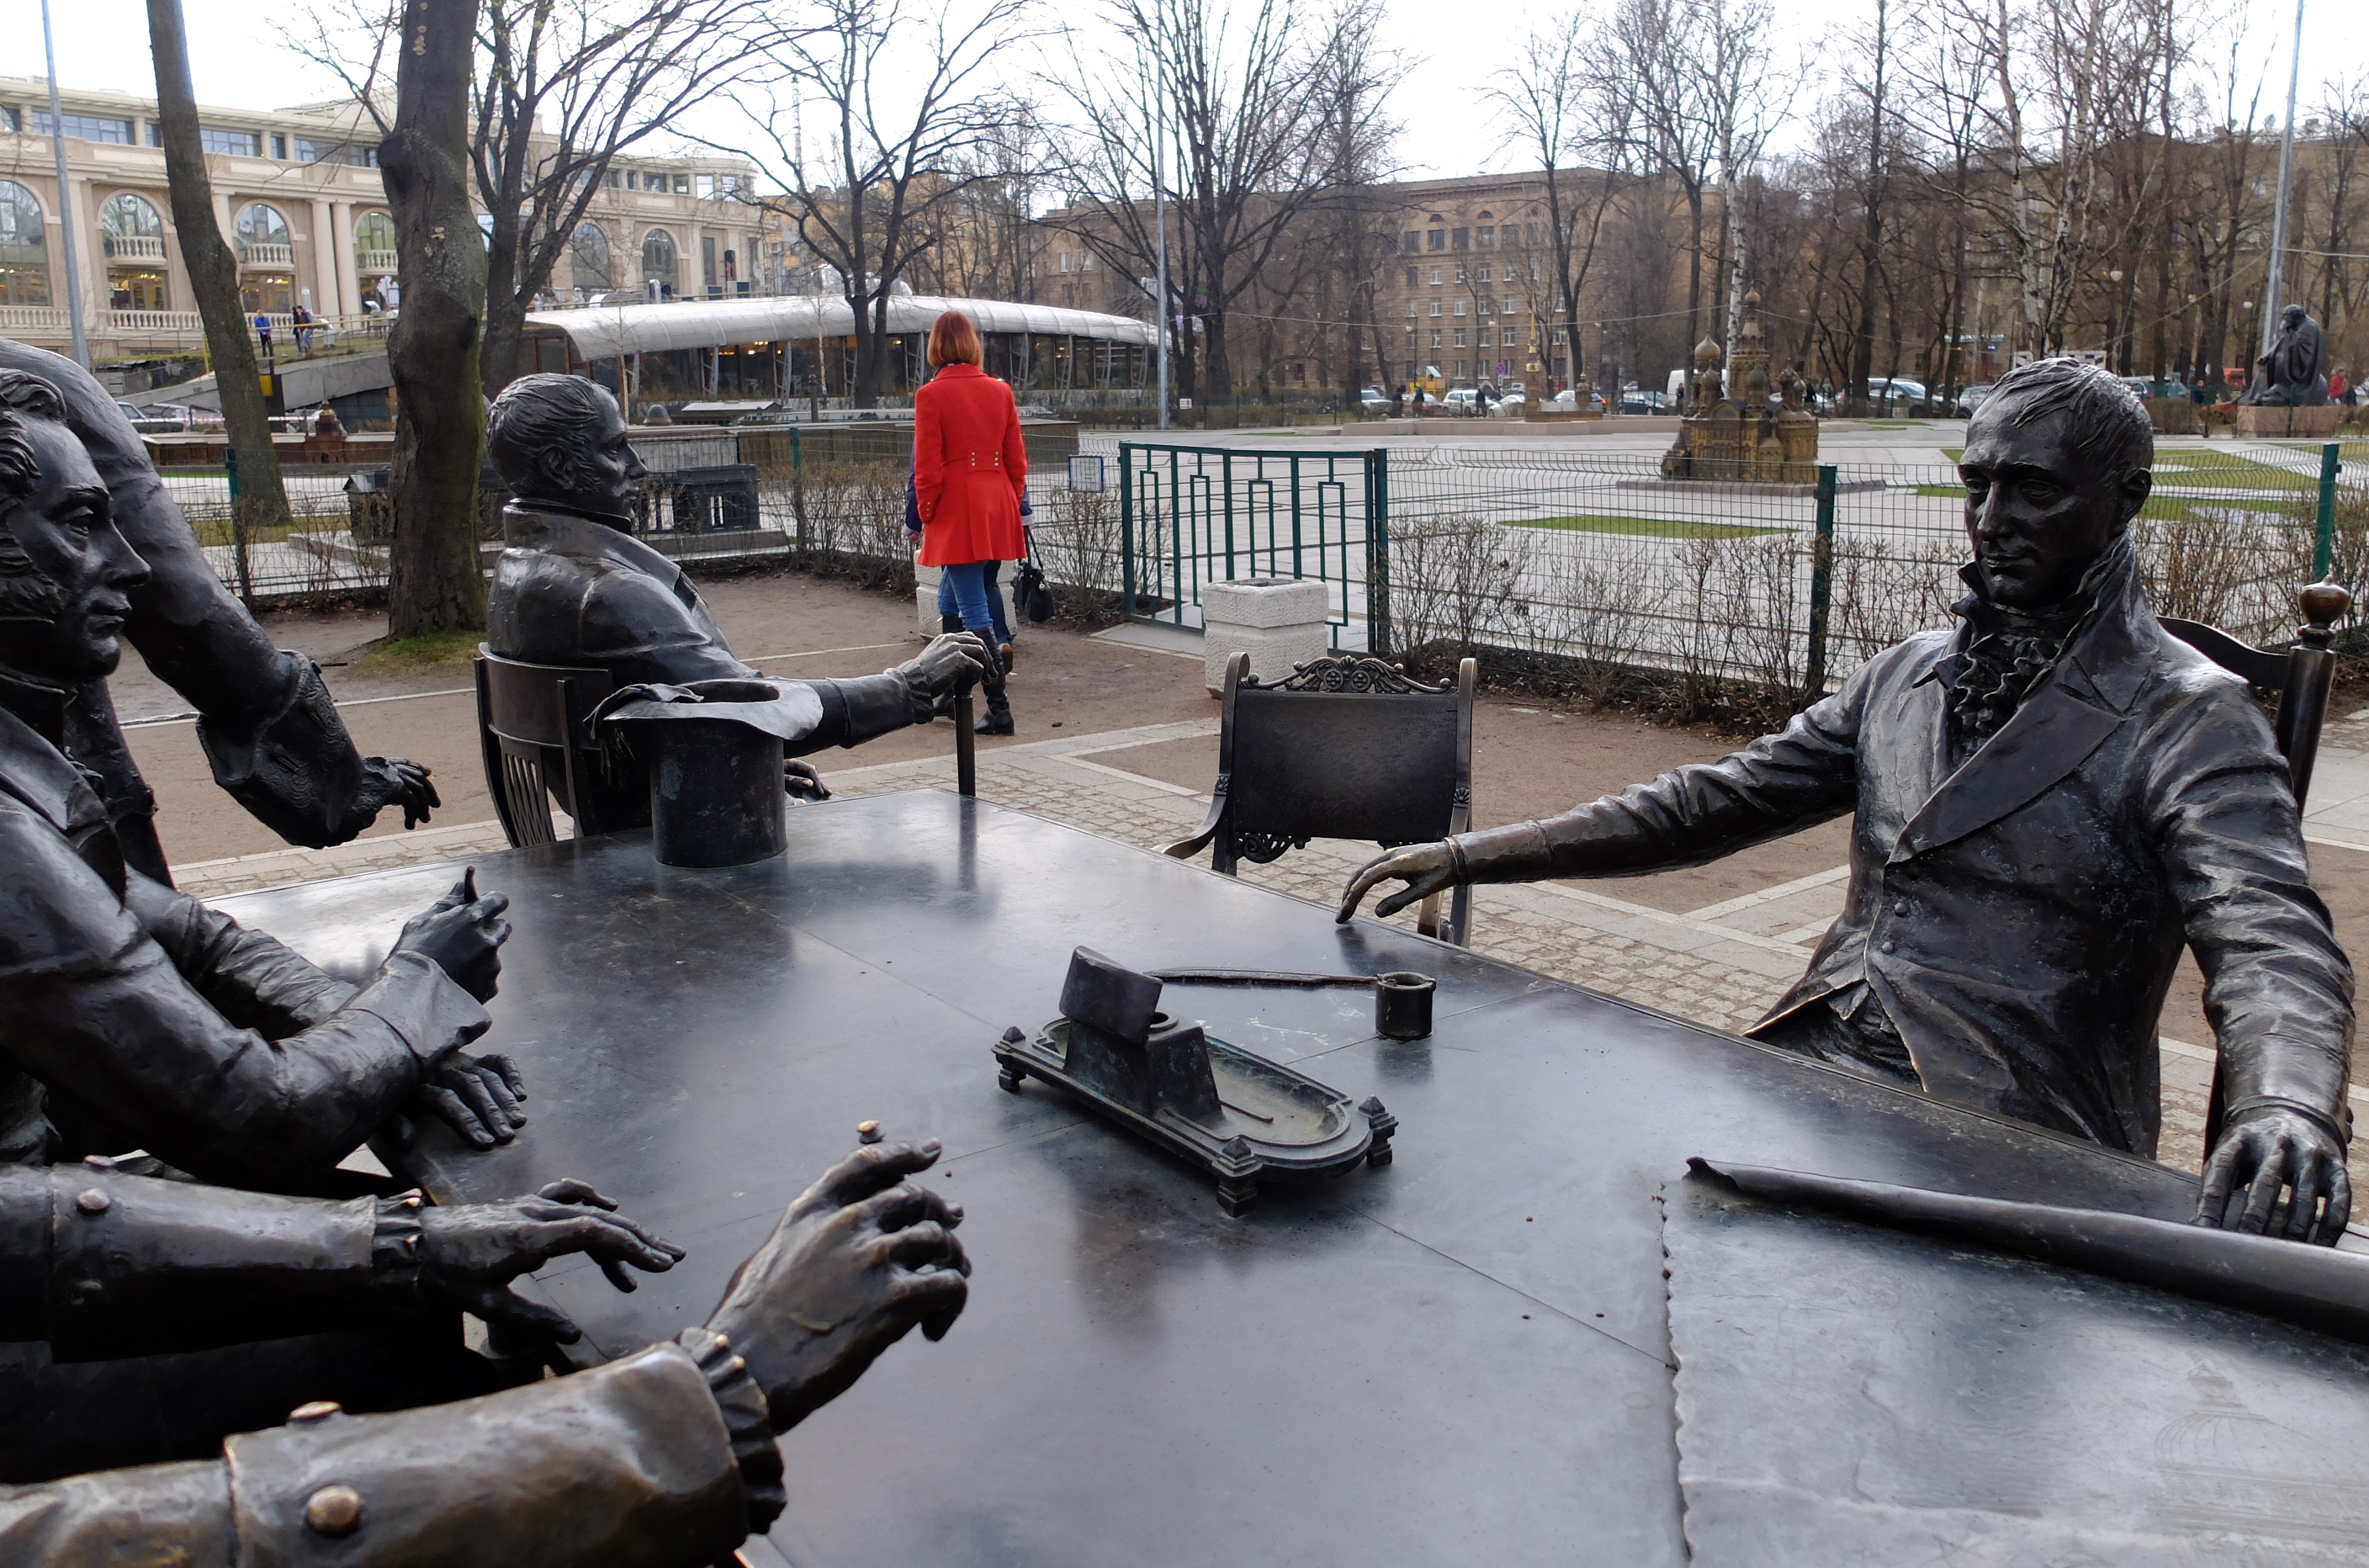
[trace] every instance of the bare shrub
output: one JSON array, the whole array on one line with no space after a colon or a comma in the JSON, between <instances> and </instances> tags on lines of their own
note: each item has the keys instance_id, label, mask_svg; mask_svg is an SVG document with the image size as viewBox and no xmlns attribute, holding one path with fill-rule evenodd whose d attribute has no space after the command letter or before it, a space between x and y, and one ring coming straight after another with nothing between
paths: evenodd
<instances>
[{"instance_id":1,"label":"bare shrub","mask_svg":"<svg viewBox=\"0 0 2369 1568\"><path fill-rule=\"evenodd\" d=\"M1533 555L1535 544L1525 532L1471 514L1451 513L1393 524L1390 543L1391 640L1397 649L1407 650L1439 643L1464 656L1495 637L1518 636L1528 605L1518 595Z\"/></svg>"},{"instance_id":2,"label":"bare shrub","mask_svg":"<svg viewBox=\"0 0 2369 1568\"><path fill-rule=\"evenodd\" d=\"M1624 693L1634 681L1634 666L1642 648L1651 611L1650 577L1635 552L1623 551L1603 560L1590 560L1571 550L1544 550L1539 593L1532 601L1530 621L1537 651L1564 656L1573 660L1574 686L1592 709L1600 709Z\"/></svg>"},{"instance_id":3,"label":"bare shrub","mask_svg":"<svg viewBox=\"0 0 2369 1568\"><path fill-rule=\"evenodd\" d=\"M1051 490L1027 526L1045 568L1045 576L1055 588L1067 588L1090 604L1115 604L1124 570L1118 537L1118 498L1104 490Z\"/></svg>"}]
</instances>

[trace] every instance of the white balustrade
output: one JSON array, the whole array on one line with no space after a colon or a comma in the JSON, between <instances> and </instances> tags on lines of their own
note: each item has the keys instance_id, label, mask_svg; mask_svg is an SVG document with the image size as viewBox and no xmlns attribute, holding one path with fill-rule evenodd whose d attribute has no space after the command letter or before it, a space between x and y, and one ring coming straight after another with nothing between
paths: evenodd
<instances>
[{"instance_id":1,"label":"white balustrade","mask_svg":"<svg viewBox=\"0 0 2369 1568\"><path fill-rule=\"evenodd\" d=\"M241 243L238 247L239 264L244 267L293 268L292 246Z\"/></svg>"},{"instance_id":2,"label":"white balustrade","mask_svg":"<svg viewBox=\"0 0 2369 1568\"><path fill-rule=\"evenodd\" d=\"M111 260L144 260L162 261L166 259L165 241L159 236L103 236L103 245L106 257Z\"/></svg>"}]
</instances>

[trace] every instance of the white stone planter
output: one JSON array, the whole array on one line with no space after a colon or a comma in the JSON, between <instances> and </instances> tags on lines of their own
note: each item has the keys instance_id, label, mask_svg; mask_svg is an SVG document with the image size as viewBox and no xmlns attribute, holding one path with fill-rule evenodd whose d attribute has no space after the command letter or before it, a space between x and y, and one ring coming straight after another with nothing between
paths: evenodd
<instances>
[{"instance_id":1,"label":"white stone planter","mask_svg":"<svg viewBox=\"0 0 2369 1568\"><path fill-rule=\"evenodd\" d=\"M917 564L915 567L917 623L919 630L925 637L940 635L941 624L938 598L942 568ZM1006 562L998 589L1004 601L1005 624L1017 632L1021 618L1012 596L1012 579L1017 569L1017 563Z\"/></svg>"},{"instance_id":2,"label":"white stone planter","mask_svg":"<svg viewBox=\"0 0 2369 1568\"><path fill-rule=\"evenodd\" d=\"M1320 579L1250 578L1204 584L1200 596L1205 629L1205 673L1207 688L1213 696L1222 692L1226 667L1234 652L1250 654L1250 674L1264 681L1282 679L1298 665L1323 657L1328 652L1327 584Z\"/></svg>"}]
</instances>

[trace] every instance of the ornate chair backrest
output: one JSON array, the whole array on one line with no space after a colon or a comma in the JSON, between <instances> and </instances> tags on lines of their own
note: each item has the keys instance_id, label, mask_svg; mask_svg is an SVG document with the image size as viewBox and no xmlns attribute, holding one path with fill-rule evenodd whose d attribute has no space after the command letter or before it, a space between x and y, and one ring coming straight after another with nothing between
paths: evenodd
<instances>
[{"instance_id":1,"label":"ornate chair backrest","mask_svg":"<svg viewBox=\"0 0 2369 1568\"><path fill-rule=\"evenodd\" d=\"M1219 774L1209 820L1199 836L1168 849L1179 858L1212 842L1212 869L1231 876L1239 860L1267 863L1317 837L1369 841L1387 846L1432 841L1463 830L1469 822L1474 661L1464 659L1454 686L1425 686L1379 658L1322 658L1278 681L1262 682L1248 675L1248 654L1236 654L1227 669ZM1458 888L1447 927L1438 927L1436 899L1427 900L1417 923L1422 931L1460 944L1466 939L1469 893Z\"/></svg>"},{"instance_id":2,"label":"ornate chair backrest","mask_svg":"<svg viewBox=\"0 0 2369 1568\"><path fill-rule=\"evenodd\" d=\"M2273 727L2276 741L2289 766L2293 791L2299 811L2306 804L2334 675L2335 658L2331 648L2336 624L2352 602L2349 591L2331 581L2302 588L2298 596L2306 620L2291 650L2273 652L2251 647L2216 627L2167 616L2158 623L2168 632L2219 665L2255 685L2280 693Z\"/></svg>"},{"instance_id":3,"label":"ornate chair backrest","mask_svg":"<svg viewBox=\"0 0 2369 1568\"><path fill-rule=\"evenodd\" d=\"M475 661L478 722L487 784L508 840L514 848L555 842L548 800L555 794L575 817L576 835L588 838L604 831L591 792L578 787L600 765L597 747L584 718L613 688L610 673L596 668L539 666L504 658L481 646Z\"/></svg>"},{"instance_id":4,"label":"ornate chair backrest","mask_svg":"<svg viewBox=\"0 0 2369 1568\"><path fill-rule=\"evenodd\" d=\"M2280 693L2273 727L2275 739L2289 766L2292 790L2300 813L2306 800L2333 680L2335 658L2331 647L2336 624L2352 603L2348 589L2325 580L2300 589L2298 597L2306 617L2295 646L2283 654L2257 648L2207 624L2166 616L2159 623L2165 630L2217 664L2256 685ZM2220 1140L2225 1096L2221 1063L2216 1059L2207 1108L2203 1145L2206 1159Z\"/></svg>"}]
</instances>

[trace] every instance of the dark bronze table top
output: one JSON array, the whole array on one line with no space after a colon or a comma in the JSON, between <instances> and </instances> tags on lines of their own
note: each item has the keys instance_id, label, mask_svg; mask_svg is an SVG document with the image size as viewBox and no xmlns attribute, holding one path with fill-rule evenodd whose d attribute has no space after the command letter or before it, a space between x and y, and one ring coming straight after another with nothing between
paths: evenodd
<instances>
[{"instance_id":1,"label":"dark bronze table top","mask_svg":"<svg viewBox=\"0 0 2369 1568\"><path fill-rule=\"evenodd\" d=\"M925 790L794 809L786 858L726 872L658 866L642 834L481 858L479 886L509 893L515 926L486 1047L512 1052L530 1078L532 1122L514 1147L478 1155L433 1128L414 1173L440 1199L488 1198L575 1174L692 1250L682 1265L622 1296L590 1266L554 1266L542 1284L586 1329L591 1353L612 1356L700 1321L789 1197L877 1117L891 1137L940 1137L948 1155L927 1178L963 1201L976 1274L969 1310L944 1345L900 1345L843 1399L785 1438L792 1504L772 1541L797 1564L1407 1563L1683 1562L1661 1236L1654 1196L1696 1153L1882 1181L2184 1219L2193 1182L2161 1166L1945 1106L1367 921L1336 928L1328 910L1018 812ZM1164 1007L1398 1115L1397 1162L1308 1190L1272 1189L1246 1219L1224 1219L1209 1180L1085 1116L1040 1085L1001 1093L990 1047L1005 1026L1052 1017L1071 948L1083 942L1130 966L1425 972L1439 978L1434 1035L1409 1044L1375 1037L1368 994L1170 988ZM342 972L365 969L454 873L434 865L241 896L222 906Z\"/></svg>"}]
</instances>

